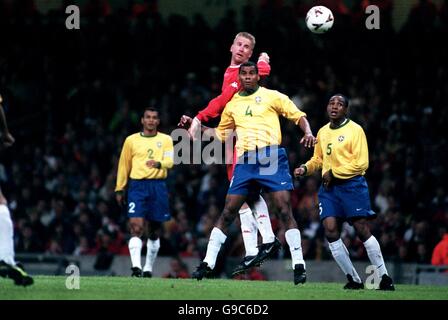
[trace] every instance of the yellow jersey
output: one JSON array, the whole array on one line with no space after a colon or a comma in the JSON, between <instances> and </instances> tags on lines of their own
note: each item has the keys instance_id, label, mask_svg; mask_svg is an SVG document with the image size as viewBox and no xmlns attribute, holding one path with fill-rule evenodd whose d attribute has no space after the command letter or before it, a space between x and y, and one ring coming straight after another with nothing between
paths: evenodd
<instances>
[{"instance_id":1,"label":"yellow jersey","mask_svg":"<svg viewBox=\"0 0 448 320\"><path fill-rule=\"evenodd\" d=\"M170 136L159 132L153 136L146 136L141 132L130 135L127 137L123 145L118 166L117 178L115 191L122 191L126 187L129 178L134 179L162 179L166 178L168 169L173 168L173 141ZM147 167L146 162L150 160L154 160L161 163L161 169Z\"/></svg>"},{"instance_id":2,"label":"yellow jersey","mask_svg":"<svg viewBox=\"0 0 448 320\"><path fill-rule=\"evenodd\" d=\"M322 175L331 169L334 176L341 179L348 179L358 175L364 175L369 165L369 160L367 140L364 131L361 126L349 119L347 119L345 123L334 129L330 128L330 124L323 126L319 131L317 135L317 144L315 145L313 157L305 164L306 168L306 175L310 174L322 168Z\"/></svg>"},{"instance_id":3,"label":"yellow jersey","mask_svg":"<svg viewBox=\"0 0 448 320\"><path fill-rule=\"evenodd\" d=\"M271 145L280 145L282 140L279 116L280 115L298 124L301 117L306 116L306 114L298 109L296 105L285 95L277 91L259 87L255 92L249 95L244 95L244 92L237 92L227 104L221 116L221 120L215 131L219 140L224 141L236 131L237 140L236 144L237 156L241 156L244 152L253 150Z\"/></svg>"}]
</instances>

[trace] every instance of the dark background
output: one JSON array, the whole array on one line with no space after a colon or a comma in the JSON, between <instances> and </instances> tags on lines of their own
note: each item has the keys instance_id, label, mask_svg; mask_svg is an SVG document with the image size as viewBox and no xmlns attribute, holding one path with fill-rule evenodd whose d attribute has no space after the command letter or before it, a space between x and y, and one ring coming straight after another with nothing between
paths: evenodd
<instances>
[{"instance_id":1,"label":"dark background","mask_svg":"<svg viewBox=\"0 0 448 320\"><path fill-rule=\"evenodd\" d=\"M0 4L0 86L10 130L17 142L12 148L1 153L0 182L9 202L15 224L15 243L17 253L47 252L53 254L128 254L126 215L115 203L114 192L117 161L125 136L138 131L141 112L147 106L159 107L162 132L169 133L175 128L182 113L193 116L220 92L223 73L230 60L229 49L236 32L247 31L255 35L257 42L252 59L256 60L260 52L267 51L271 58L272 73L264 85L289 95L307 114L314 133L327 122L325 108L329 97L336 92L344 93L351 98L351 118L362 125L367 135L370 154L370 166L366 176L369 184L372 203L379 216L372 224L372 230L380 243L386 260L429 263L433 248L448 228L448 220L445 160L447 156L446 138L448 81L446 37L448 33L448 2L416 1L403 26L395 31L392 19L393 1L319 1L333 10L336 24L328 34L314 35L304 27L304 18L311 4L307 2L257 1L240 11L230 10L211 25L200 12L192 19L179 15L161 16L157 1L129 1L125 6L113 7L105 0L87 0L81 7L81 30L65 29L66 4L42 14L32 0L18 2L2 0ZM178 165L170 172L168 180L173 219L166 224L160 254L202 257L212 227L222 208L227 188L224 166ZM305 259L331 259L319 222L316 193L321 178L317 175L297 182L292 198L294 214L302 232ZM285 120L283 127L283 144L288 150L291 169L307 160L312 154L299 145L300 131ZM342 237L354 260L367 260L364 248L350 227L345 227ZM367 4L377 4L381 10L381 30L366 30L364 9ZM230 233L226 249L228 255L241 256L244 251L237 221ZM284 228L271 210L273 228L284 244Z\"/></svg>"}]
</instances>

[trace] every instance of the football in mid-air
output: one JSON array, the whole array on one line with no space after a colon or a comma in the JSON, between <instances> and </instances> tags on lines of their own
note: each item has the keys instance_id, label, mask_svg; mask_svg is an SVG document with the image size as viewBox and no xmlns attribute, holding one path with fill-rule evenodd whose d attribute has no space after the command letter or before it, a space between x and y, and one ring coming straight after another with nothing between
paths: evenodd
<instances>
[{"instance_id":1,"label":"football in mid-air","mask_svg":"<svg viewBox=\"0 0 448 320\"><path fill-rule=\"evenodd\" d=\"M320 34L326 32L332 28L334 21L334 17L330 9L324 6L313 6L308 12L306 16L306 24L308 28L311 32Z\"/></svg>"}]
</instances>

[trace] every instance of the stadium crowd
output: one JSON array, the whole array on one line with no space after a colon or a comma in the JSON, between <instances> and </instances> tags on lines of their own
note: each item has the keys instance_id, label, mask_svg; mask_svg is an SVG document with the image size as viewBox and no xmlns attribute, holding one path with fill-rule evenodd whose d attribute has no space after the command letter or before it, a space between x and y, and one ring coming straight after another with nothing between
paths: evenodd
<instances>
[{"instance_id":1,"label":"stadium crowd","mask_svg":"<svg viewBox=\"0 0 448 320\"><path fill-rule=\"evenodd\" d=\"M412 10L406 23L397 32L392 25L392 1L355 1L352 7L345 6L342 1L319 1L334 10L336 22L329 35L316 36L306 30L303 19L308 7L299 1L292 7L281 5L281 1L261 1L259 6L246 8L241 12L230 11L212 28L199 13L191 20L177 14L163 19L157 9L157 0L113 10L106 1L91 1L81 9L81 30L65 30L65 7L41 15L29 0L27 6L15 6L14 2L0 1L0 36L2 43L0 54L0 84L11 132L16 139L16 146L1 155L0 182L9 202L15 224L15 240L17 253L35 253L87 255L108 254L128 254L127 241L129 236L126 215L115 202L114 192L118 157L123 140L128 134L139 131L141 111L147 106L159 107L162 132L169 133L175 129L181 114L193 115L220 92L223 71L228 63L230 43L237 32L244 30L256 35L257 43L253 57L263 50L270 54L272 71L265 86L287 93L307 114L314 132L328 120L323 117L328 96L336 92L344 92L351 98L351 117L363 126L369 143L370 165L367 176L373 203L378 216L372 223L372 231L379 240L386 260L407 262L430 263L432 250L448 230L447 171L442 161L447 157L447 137L443 125L447 123L448 79L447 48L442 44L448 30L448 1L438 8L430 1L420 1ZM202 257L214 222L219 215L227 189L224 165L180 165L172 169L167 180L173 219L165 224L159 255ZM305 260L331 259L319 220L317 198L320 176L295 181L296 187L292 196L293 211L301 229ZM298 144L300 130L284 121L283 144L288 150L291 170L311 155ZM367 260L361 241L356 239L353 229L347 225L342 235L353 260ZM381 10L381 29L369 31L365 27L364 6L377 3ZM244 249L238 225L234 225L225 248L225 256L241 256ZM284 228L271 211L274 232L285 245ZM290 251L282 250L277 258L287 257Z\"/></svg>"}]
</instances>

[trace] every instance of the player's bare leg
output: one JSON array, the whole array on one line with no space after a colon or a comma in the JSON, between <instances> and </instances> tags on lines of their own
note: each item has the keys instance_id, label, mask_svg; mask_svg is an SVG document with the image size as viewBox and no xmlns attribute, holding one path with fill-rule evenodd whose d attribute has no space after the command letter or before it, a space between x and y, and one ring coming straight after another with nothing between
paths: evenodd
<instances>
[{"instance_id":1,"label":"player's bare leg","mask_svg":"<svg viewBox=\"0 0 448 320\"><path fill-rule=\"evenodd\" d=\"M278 208L279 216L284 225L287 230L285 234L286 241L290 249L292 261L292 267L294 271L294 283L297 284L306 282L306 273L305 271L306 267L302 252L301 241L301 235L296 222L293 216L290 201L290 191L282 191L272 192L271 194L274 205ZM273 245L260 250L259 257L260 259L267 259L276 249Z\"/></svg>"},{"instance_id":2,"label":"player's bare leg","mask_svg":"<svg viewBox=\"0 0 448 320\"><path fill-rule=\"evenodd\" d=\"M216 224L212 231L210 236L206 255L204 259L197 268L196 272L193 272L192 277L200 280L211 272L215 266L217 257L221 247L227 237L225 233L227 233L229 227L236 218L239 209L246 200L246 195L239 195L227 194L224 208Z\"/></svg>"}]
</instances>

